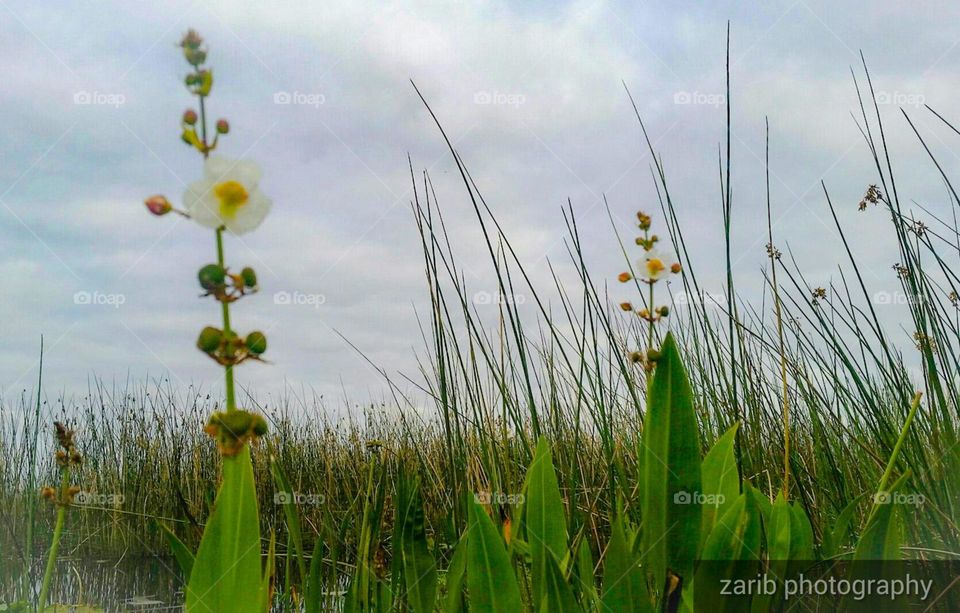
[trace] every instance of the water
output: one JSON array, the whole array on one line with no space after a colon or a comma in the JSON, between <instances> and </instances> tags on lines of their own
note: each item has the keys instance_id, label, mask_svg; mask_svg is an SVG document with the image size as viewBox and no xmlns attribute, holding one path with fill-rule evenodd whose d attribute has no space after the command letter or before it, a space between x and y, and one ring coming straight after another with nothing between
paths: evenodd
<instances>
[{"instance_id":1,"label":"water","mask_svg":"<svg viewBox=\"0 0 960 613\"><path fill-rule=\"evenodd\" d=\"M58 564L50 602L68 605L96 605L109 612L128 612L135 611L140 613L182 610L183 594L183 581L174 559L162 556L129 556L115 559L93 559L61 557ZM15 574L19 573L21 562L5 560L0 571L0 602L12 600L14 594ZM43 561L37 561L35 568L37 591L43 572Z\"/></svg>"}]
</instances>

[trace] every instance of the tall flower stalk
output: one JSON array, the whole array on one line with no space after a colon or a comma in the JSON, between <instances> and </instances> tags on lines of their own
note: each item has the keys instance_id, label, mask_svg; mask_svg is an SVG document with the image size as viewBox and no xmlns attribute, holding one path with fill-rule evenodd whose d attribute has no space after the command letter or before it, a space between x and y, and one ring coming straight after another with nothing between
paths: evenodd
<instances>
[{"instance_id":1,"label":"tall flower stalk","mask_svg":"<svg viewBox=\"0 0 960 613\"><path fill-rule=\"evenodd\" d=\"M637 215L637 225L642 234L635 239L636 245L642 248L643 252L631 272L622 272L617 279L623 283L636 281L646 285L645 307L635 310L631 302L620 303L621 309L628 312L634 312L646 325L646 347L644 351L635 351L630 354L631 361L642 365L646 374L648 390L652 379L659 353L655 345L655 325L669 315L669 307L664 305L656 306L655 299L655 285L660 281L681 272L681 266L673 256L671 251L660 246L660 238L651 232L652 218L641 210Z\"/></svg>"},{"instance_id":2,"label":"tall flower stalk","mask_svg":"<svg viewBox=\"0 0 960 613\"><path fill-rule=\"evenodd\" d=\"M47 486L42 489L41 496L57 506L56 521L49 551L37 606L37 611L45 611L55 570L59 547L69 510L73 504L75 496L80 492L80 488L71 485L71 469L82 464L82 457L74 445L74 432L59 422L55 422L55 431L58 450L55 453L56 463L60 471L61 482L58 488Z\"/></svg>"},{"instance_id":3,"label":"tall flower stalk","mask_svg":"<svg viewBox=\"0 0 960 613\"><path fill-rule=\"evenodd\" d=\"M237 333L231 320L230 304L258 290L257 274L250 266L235 272L225 263L224 234L241 235L258 227L273 204L258 188L262 170L250 160L233 160L212 154L231 127L225 119L217 119L213 130L209 130L207 112L208 100L213 84L213 70L206 65L208 51L201 36L191 29L179 43L191 70L184 79L187 88L196 98L199 111L188 108L181 117L181 139L203 156L203 177L187 186L183 196L183 209L176 208L162 195L153 196L144 201L148 210L159 217L173 212L215 231L216 261L200 268L197 277L204 297L211 297L220 303L222 327L206 326L195 341L198 348L224 368L225 409L210 416L204 430L214 439L223 458L223 476L212 514L208 521L187 582L186 611L213 611L260 612L268 610L271 596L272 564L268 563L266 572L261 573L259 516L249 443L253 444L268 431L263 416L238 408L234 375L235 366L249 360L260 361L267 347L267 337L258 330L242 336Z\"/></svg>"}]
</instances>

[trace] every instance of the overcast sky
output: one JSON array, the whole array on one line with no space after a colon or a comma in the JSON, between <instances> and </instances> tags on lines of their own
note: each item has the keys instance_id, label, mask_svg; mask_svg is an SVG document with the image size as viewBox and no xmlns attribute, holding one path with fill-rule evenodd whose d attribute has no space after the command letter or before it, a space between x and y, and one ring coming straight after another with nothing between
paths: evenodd
<instances>
[{"instance_id":1,"label":"overcast sky","mask_svg":"<svg viewBox=\"0 0 960 613\"><path fill-rule=\"evenodd\" d=\"M413 78L437 114L536 281L550 285L548 261L572 279L565 255L561 207L569 197L577 213L594 277L612 280L623 267L603 204L604 194L623 233L637 208L657 209L648 156L621 81L630 88L664 161L701 280L709 291L723 292L717 150L724 134L723 81L726 21L732 22L734 271L745 292L759 287L764 264L763 123L769 115L772 134L772 187L778 244L792 247L811 283L828 285L842 257L819 184L824 179L867 267L870 290L895 290L895 245L884 214L858 214L855 206L876 175L851 113L858 107L850 70L863 50L881 99L903 202L912 199L944 215L950 210L941 181L897 110L903 106L937 150L948 172L956 170L960 138L937 126L921 104L959 121L960 5L949 3L798 1L770 2L512 2L95 2L0 0L0 148L0 390L6 399L35 384L40 336L45 336L45 390L81 394L93 375L110 382L158 377L220 390L220 370L192 346L200 327L220 324L216 303L198 299L194 272L215 258L212 232L188 221L148 216L142 198L160 192L179 203L185 185L201 177L201 160L179 140L179 117L193 101L181 82L188 69L175 43L189 26L206 37L216 78L209 109L233 125L218 152L257 160L265 173L260 187L274 200L273 212L256 232L226 241L228 264L257 268L262 291L233 307L238 329L267 331L271 366L242 366L238 381L261 397L289 388L312 390L338 403L344 389L353 402L382 397L383 383L337 331L388 372L416 375L415 354L422 346L415 313L424 313L427 297L416 229L410 210L409 153L416 169L430 169L472 292L494 291L490 267L477 258L481 237L444 143L410 84ZM292 297L291 304L277 304L277 291Z\"/></svg>"}]
</instances>

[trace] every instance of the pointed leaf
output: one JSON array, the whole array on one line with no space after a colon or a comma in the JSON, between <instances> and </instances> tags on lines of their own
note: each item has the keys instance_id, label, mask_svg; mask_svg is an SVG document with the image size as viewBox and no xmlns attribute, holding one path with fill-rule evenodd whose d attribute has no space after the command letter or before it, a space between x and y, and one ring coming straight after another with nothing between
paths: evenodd
<instances>
[{"instance_id":1,"label":"pointed leaf","mask_svg":"<svg viewBox=\"0 0 960 613\"><path fill-rule=\"evenodd\" d=\"M258 598L261 578L259 521L256 492L249 447L245 445L237 455L223 457L223 476L213 512L206 526L187 587L186 600L186 613L208 613L212 611L231 611L237 613L260 612Z\"/></svg>"},{"instance_id":2,"label":"pointed leaf","mask_svg":"<svg viewBox=\"0 0 960 613\"><path fill-rule=\"evenodd\" d=\"M467 564L467 580L471 610L480 613L495 613L522 610L520 592L516 577L502 539L493 523L479 503L473 500L470 505Z\"/></svg>"},{"instance_id":3,"label":"pointed leaf","mask_svg":"<svg viewBox=\"0 0 960 613\"><path fill-rule=\"evenodd\" d=\"M700 465L699 435L689 382L672 334L668 334L662 346L652 383L642 438L644 476L642 480L644 485L642 510L644 547L648 564L654 575L657 586L663 586L668 568L681 577L689 579L693 574L693 568L699 546L702 517L700 499L702 495Z\"/></svg>"}]
</instances>

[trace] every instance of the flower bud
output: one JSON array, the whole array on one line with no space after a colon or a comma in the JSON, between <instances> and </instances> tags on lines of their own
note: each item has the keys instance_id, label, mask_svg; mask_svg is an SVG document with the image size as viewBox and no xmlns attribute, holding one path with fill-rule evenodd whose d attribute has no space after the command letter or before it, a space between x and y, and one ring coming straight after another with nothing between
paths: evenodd
<instances>
[{"instance_id":1,"label":"flower bud","mask_svg":"<svg viewBox=\"0 0 960 613\"><path fill-rule=\"evenodd\" d=\"M267 340L264 334L258 331L254 331L247 335L245 342L246 347L249 352L254 355L260 355L266 351L267 347Z\"/></svg>"},{"instance_id":2,"label":"flower bud","mask_svg":"<svg viewBox=\"0 0 960 613\"><path fill-rule=\"evenodd\" d=\"M677 263L673 263L670 269L672 274L677 274L681 272L682 268L681 264Z\"/></svg>"},{"instance_id":3,"label":"flower bud","mask_svg":"<svg viewBox=\"0 0 960 613\"><path fill-rule=\"evenodd\" d=\"M222 287L224 283L226 275L226 270L218 264L209 264L201 268L198 274L198 279L201 286L204 290L212 291Z\"/></svg>"},{"instance_id":4,"label":"flower bud","mask_svg":"<svg viewBox=\"0 0 960 613\"><path fill-rule=\"evenodd\" d=\"M200 75L193 73L189 73L185 78L185 84L188 88L196 85L200 83L201 79Z\"/></svg>"},{"instance_id":5,"label":"flower bud","mask_svg":"<svg viewBox=\"0 0 960 613\"><path fill-rule=\"evenodd\" d=\"M220 118L216 123L216 131L220 134L227 134L230 128L229 124L227 120Z\"/></svg>"},{"instance_id":6,"label":"flower bud","mask_svg":"<svg viewBox=\"0 0 960 613\"><path fill-rule=\"evenodd\" d=\"M144 203L150 212L151 213L157 216L161 216L167 214L172 210L172 206L166 198L162 195L155 195L146 199Z\"/></svg>"},{"instance_id":7,"label":"flower bud","mask_svg":"<svg viewBox=\"0 0 960 613\"><path fill-rule=\"evenodd\" d=\"M246 267L241 270L241 277L245 286L251 288L255 287L257 284L257 279L255 271L250 267Z\"/></svg>"},{"instance_id":8,"label":"flower bud","mask_svg":"<svg viewBox=\"0 0 960 613\"><path fill-rule=\"evenodd\" d=\"M195 125L198 119L197 113L193 109L189 109L184 112L182 119L183 122L189 125Z\"/></svg>"},{"instance_id":9,"label":"flower bud","mask_svg":"<svg viewBox=\"0 0 960 613\"><path fill-rule=\"evenodd\" d=\"M197 340L197 347L202 351L206 353L213 353L219 346L223 337L221 330L210 326L203 328Z\"/></svg>"},{"instance_id":10,"label":"flower bud","mask_svg":"<svg viewBox=\"0 0 960 613\"><path fill-rule=\"evenodd\" d=\"M618 275L618 281L624 283L629 281L633 278L631 274L627 272L623 272Z\"/></svg>"},{"instance_id":11,"label":"flower bud","mask_svg":"<svg viewBox=\"0 0 960 613\"><path fill-rule=\"evenodd\" d=\"M633 305L629 302L624 302L619 305L621 309L622 310L626 312L633 310Z\"/></svg>"},{"instance_id":12,"label":"flower bud","mask_svg":"<svg viewBox=\"0 0 960 613\"><path fill-rule=\"evenodd\" d=\"M661 306L658 310L658 314L662 317L666 317L668 316L670 311L668 307L666 306Z\"/></svg>"},{"instance_id":13,"label":"flower bud","mask_svg":"<svg viewBox=\"0 0 960 613\"><path fill-rule=\"evenodd\" d=\"M40 492L41 497L48 500L53 501L56 499L56 490L52 487L47 486L42 488Z\"/></svg>"}]
</instances>

